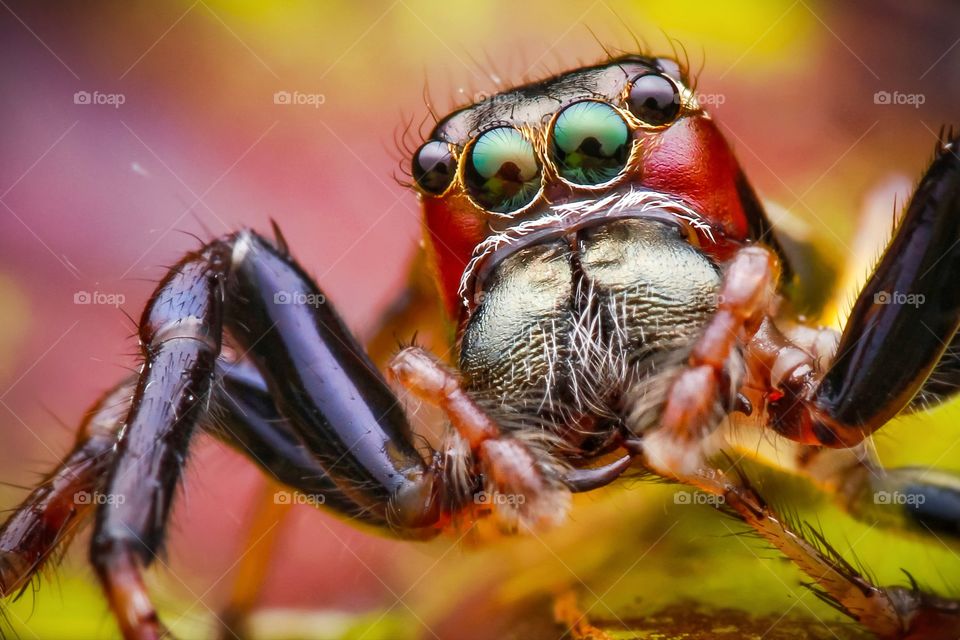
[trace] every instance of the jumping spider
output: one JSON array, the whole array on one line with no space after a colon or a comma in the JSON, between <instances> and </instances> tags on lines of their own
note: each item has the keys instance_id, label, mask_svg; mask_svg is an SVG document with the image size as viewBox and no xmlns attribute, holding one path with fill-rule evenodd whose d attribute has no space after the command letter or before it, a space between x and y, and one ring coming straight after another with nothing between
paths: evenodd
<instances>
[{"instance_id":1,"label":"jumping spider","mask_svg":"<svg viewBox=\"0 0 960 640\"><path fill-rule=\"evenodd\" d=\"M441 301L456 329L452 366L416 345L394 355L384 376L293 257L278 229L272 241L248 229L217 238L184 258L163 278L144 310L139 331L144 360L140 373L107 393L85 419L73 451L25 501L0 530L0 594L22 590L72 525L94 517L91 560L126 639L149 639L165 635L140 575L160 548L184 458L196 429L208 430L298 492L323 495L325 509L405 538L423 539L488 518L508 532L557 526L567 518L571 494L607 485L632 468L723 497L718 502L806 572L822 597L882 638L956 638L960 632L960 603L911 588L875 586L808 529L791 529L729 462L762 438L774 438L790 469L837 495L855 517L863 517L876 491L894 491L924 499L883 505L891 527L919 522L944 535L958 535L960 480L946 474L881 468L864 440L894 417L947 399L960 388L960 286L960 161L956 135L944 135L887 248L861 292L841 334L804 323L786 292L798 265L785 237L779 239L720 131L699 104L680 65L670 59L628 55L506 91L442 118L413 156L411 173L423 205L427 257ZM442 447L423 453L388 380L447 416ZM71 498L81 490L126 497L108 508L76 504ZM430 301L414 294L393 311L395 322L416 314ZM925 304L898 304L884 296L915 295ZM238 357L221 358L224 334Z\"/></svg>"}]
</instances>

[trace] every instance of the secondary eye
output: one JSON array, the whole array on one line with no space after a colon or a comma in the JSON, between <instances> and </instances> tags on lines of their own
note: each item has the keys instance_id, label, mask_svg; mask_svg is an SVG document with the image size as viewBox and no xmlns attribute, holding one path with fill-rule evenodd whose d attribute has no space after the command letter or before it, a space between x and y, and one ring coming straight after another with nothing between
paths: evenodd
<instances>
[{"instance_id":1,"label":"secondary eye","mask_svg":"<svg viewBox=\"0 0 960 640\"><path fill-rule=\"evenodd\" d=\"M453 180L456 168L456 164L450 149L450 145L444 142L433 140L425 143L415 153L412 162L412 175L418 186L424 191L436 195L443 193Z\"/></svg>"},{"instance_id":2,"label":"secondary eye","mask_svg":"<svg viewBox=\"0 0 960 640\"><path fill-rule=\"evenodd\" d=\"M481 134L470 148L465 165L465 183L470 194L479 205L493 213L510 213L530 203L539 193L541 168L532 144L516 128L503 126L491 129Z\"/></svg>"},{"instance_id":3,"label":"secondary eye","mask_svg":"<svg viewBox=\"0 0 960 640\"><path fill-rule=\"evenodd\" d=\"M656 126L668 124L674 120L680 111L681 101L677 86L665 76L657 74L649 74L639 76L633 80L627 100L628 106L631 112L644 123Z\"/></svg>"},{"instance_id":4,"label":"secondary eye","mask_svg":"<svg viewBox=\"0 0 960 640\"><path fill-rule=\"evenodd\" d=\"M551 153L560 175L568 181L582 185L595 185L607 182L618 176L626 164L630 150L630 135L628 126L617 110L605 103L593 101L582 101L571 104L561 111L554 124L551 141Z\"/></svg>"}]
</instances>

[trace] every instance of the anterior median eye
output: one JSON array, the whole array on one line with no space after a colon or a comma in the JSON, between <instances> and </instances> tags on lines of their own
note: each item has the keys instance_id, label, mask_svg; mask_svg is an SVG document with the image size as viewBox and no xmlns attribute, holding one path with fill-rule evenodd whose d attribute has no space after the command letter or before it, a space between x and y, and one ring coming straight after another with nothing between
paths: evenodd
<instances>
[{"instance_id":1,"label":"anterior median eye","mask_svg":"<svg viewBox=\"0 0 960 640\"><path fill-rule=\"evenodd\" d=\"M456 164L450 149L450 145L437 139L427 142L420 147L414 155L412 162L412 175L418 186L424 191L436 195L443 193L452 181L455 174Z\"/></svg>"},{"instance_id":2,"label":"anterior median eye","mask_svg":"<svg viewBox=\"0 0 960 640\"><path fill-rule=\"evenodd\" d=\"M605 103L593 101L582 101L571 104L562 110L554 123L551 139L551 153L560 176L571 182L582 185L597 185L610 181L620 174L627 162L630 152L631 140L628 126L617 110Z\"/></svg>"},{"instance_id":3,"label":"anterior median eye","mask_svg":"<svg viewBox=\"0 0 960 640\"><path fill-rule=\"evenodd\" d=\"M469 194L480 206L494 213L508 213L518 210L531 202L540 190L541 178L541 168L532 144L516 129L508 126L501 126L486 131L479 136L469 150L465 166L465 181Z\"/></svg>"}]
</instances>

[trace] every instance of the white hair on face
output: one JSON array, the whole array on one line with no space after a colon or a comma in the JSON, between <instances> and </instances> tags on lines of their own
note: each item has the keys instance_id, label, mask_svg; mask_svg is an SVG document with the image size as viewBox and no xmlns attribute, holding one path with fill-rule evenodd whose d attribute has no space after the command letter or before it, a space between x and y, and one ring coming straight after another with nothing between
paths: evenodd
<instances>
[{"instance_id":1,"label":"white hair on face","mask_svg":"<svg viewBox=\"0 0 960 640\"><path fill-rule=\"evenodd\" d=\"M491 235L477 245L462 275L458 292L465 307L469 307L469 295L471 286L481 263L495 252L537 232L559 231L574 226L583 221L619 217L629 210L640 214L652 211L662 211L688 224L694 229L702 232L710 241L714 241L713 230L700 215L679 198L661 192L631 188L628 192L611 194L598 198L586 199L552 206L550 212L534 219L522 222L502 232Z\"/></svg>"}]
</instances>

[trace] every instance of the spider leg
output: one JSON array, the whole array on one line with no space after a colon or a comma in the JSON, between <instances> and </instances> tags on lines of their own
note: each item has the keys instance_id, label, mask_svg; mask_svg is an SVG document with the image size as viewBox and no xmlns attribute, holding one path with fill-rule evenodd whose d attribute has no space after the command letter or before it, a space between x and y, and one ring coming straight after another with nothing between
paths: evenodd
<instances>
[{"instance_id":1,"label":"spider leg","mask_svg":"<svg viewBox=\"0 0 960 640\"><path fill-rule=\"evenodd\" d=\"M76 444L60 464L18 507L0 529L0 596L11 596L22 591L56 551L65 547L73 536L92 516L99 496L104 496L104 475L116 459L116 447L132 400L136 379L127 379L108 391L89 411L78 432ZM372 512L359 509L343 495L275 407L262 376L249 363L219 364L211 404L213 408L203 420L202 428L258 465L277 487L281 484L309 496L322 496L324 506L346 517L376 526L387 526L387 521L373 517Z\"/></svg>"},{"instance_id":2,"label":"spider leg","mask_svg":"<svg viewBox=\"0 0 960 640\"><path fill-rule=\"evenodd\" d=\"M227 305L226 326L237 345L260 372L276 408L312 455L337 485L337 489L357 507L388 523L395 534L415 538L435 535L440 527L442 482L436 468L428 466L413 444L412 434L403 409L387 383L324 296L298 264L257 235L245 231L234 245L233 263L226 288Z\"/></svg>"},{"instance_id":3,"label":"spider leg","mask_svg":"<svg viewBox=\"0 0 960 640\"><path fill-rule=\"evenodd\" d=\"M213 397L211 419L204 426L214 436L252 461L272 480L321 501L324 507L352 520L376 526L387 527L388 523L383 512L364 508L353 501L342 491L274 404L266 382L258 371L247 363L232 363L218 367L218 384Z\"/></svg>"},{"instance_id":4,"label":"spider leg","mask_svg":"<svg viewBox=\"0 0 960 640\"><path fill-rule=\"evenodd\" d=\"M219 640L242 638L251 635L248 624L251 613L255 610L269 574L283 529L282 525L291 505L278 501L280 485L274 481L265 479L253 504L254 513L245 526L240 549L245 551L237 560L233 571L231 592L226 603L217 615L218 627L215 637Z\"/></svg>"},{"instance_id":5,"label":"spider leg","mask_svg":"<svg viewBox=\"0 0 960 640\"><path fill-rule=\"evenodd\" d=\"M169 509L194 429L206 414L224 328L259 369L274 405L323 471L322 482L333 481L332 506L349 503L351 513L362 513L401 536L424 538L440 532L443 489L437 468L428 466L414 446L403 411L383 379L316 286L289 256L252 232L244 231L218 239L180 262L161 283L144 311L140 334L145 361L104 491L119 500L111 508L98 510L90 556L126 638L154 638L164 634L140 574L160 550ZM295 487L314 487L309 478L299 478Z\"/></svg>"},{"instance_id":6,"label":"spider leg","mask_svg":"<svg viewBox=\"0 0 960 640\"><path fill-rule=\"evenodd\" d=\"M695 487L721 497L725 507L801 568L821 590L817 594L883 638L955 638L960 631L960 602L933 596L912 588L873 586L813 531L797 531L776 514L744 480L734 483L706 463L710 446L706 438L735 405L731 397L723 407L725 384L736 394L741 384L725 380L734 368L739 352L764 351L755 343L775 339L767 315L772 293L770 288L776 280L776 260L770 252L759 247L747 247L739 251L728 264L717 306L717 311L694 346L686 368L682 369L670 388L658 428L644 434L632 447L643 456L645 464L661 475ZM779 341L772 350L781 358L809 362L810 354ZM748 356L745 367L756 366ZM803 533L816 539L816 544L805 538Z\"/></svg>"},{"instance_id":7,"label":"spider leg","mask_svg":"<svg viewBox=\"0 0 960 640\"><path fill-rule=\"evenodd\" d=\"M857 468L851 468L842 477L837 479L837 499L845 509L860 520L877 523L886 527L951 542L960 547L960 475L946 471L919 467L903 467L887 469L867 462Z\"/></svg>"},{"instance_id":8,"label":"spider leg","mask_svg":"<svg viewBox=\"0 0 960 640\"><path fill-rule=\"evenodd\" d=\"M117 504L97 511L90 557L125 638L158 638L165 635L140 574L160 551L166 521L194 427L204 411L221 345L224 280L230 268L231 239L216 241L179 262L162 281L145 309L140 325L140 338L145 360L115 458L107 476L104 491Z\"/></svg>"},{"instance_id":9,"label":"spider leg","mask_svg":"<svg viewBox=\"0 0 960 640\"><path fill-rule=\"evenodd\" d=\"M103 484L101 478L114 459L113 450L133 392L133 384L130 380L105 394L88 412L78 431L74 446L53 472L49 473L41 484L33 490L0 529L0 598L23 592L32 578L57 549L65 547L81 524L91 516Z\"/></svg>"},{"instance_id":10,"label":"spider leg","mask_svg":"<svg viewBox=\"0 0 960 640\"><path fill-rule=\"evenodd\" d=\"M842 334L836 357L822 376L812 367L801 365L787 375L780 386L782 397L769 404L773 427L785 437L809 444L837 447L853 446L904 410L927 388L932 393L951 392L960 385L956 352L948 350L960 324L960 291L955 282L960 269L960 136L952 136L939 144L935 159L920 182L887 249L857 299ZM939 376L929 379L941 361L945 369Z\"/></svg>"},{"instance_id":11,"label":"spider leg","mask_svg":"<svg viewBox=\"0 0 960 640\"><path fill-rule=\"evenodd\" d=\"M909 638L928 640L946 640L958 637L960 633L960 601L935 596L922 592L914 584L909 588L897 586L887 587L875 586L839 555L814 528L794 527L779 516L743 478L736 482L729 481L722 472L712 471L682 478L681 481L722 498L720 507L736 516L797 565L813 582L817 595L867 628L882 639L897 640Z\"/></svg>"},{"instance_id":12,"label":"spider leg","mask_svg":"<svg viewBox=\"0 0 960 640\"><path fill-rule=\"evenodd\" d=\"M934 369L910 404L905 411L913 412L926 410L943 403L955 397L960 391L960 337L956 336L949 343L948 348L936 365Z\"/></svg>"},{"instance_id":13,"label":"spider leg","mask_svg":"<svg viewBox=\"0 0 960 640\"><path fill-rule=\"evenodd\" d=\"M739 350L753 335L767 312L778 276L776 257L771 251L759 246L749 246L739 250L728 264L717 300L717 308L689 355L687 364L672 383L657 428L651 432L643 434L643 453L647 467L666 477L695 473L702 461L704 439L736 405L736 395L741 382L730 378L744 376L736 367Z\"/></svg>"},{"instance_id":14,"label":"spider leg","mask_svg":"<svg viewBox=\"0 0 960 640\"><path fill-rule=\"evenodd\" d=\"M65 547L73 536L91 517L104 489L104 476L116 458L116 447L132 400L136 379L132 378L120 383L103 395L88 412L78 431L74 446L61 462L22 502L0 528L0 597L10 596L23 589L57 550ZM216 428L203 425L206 429L259 464L269 474L288 485L322 476L322 469L292 434L275 425L282 420L269 402L264 383L247 367L230 365L217 372L223 383L214 391L219 421ZM231 394L245 393L245 403L239 404Z\"/></svg>"},{"instance_id":15,"label":"spider leg","mask_svg":"<svg viewBox=\"0 0 960 640\"><path fill-rule=\"evenodd\" d=\"M838 504L852 516L868 524L907 534L924 536L960 546L960 474L933 468L911 467L884 468L866 442L848 450L814 447L780 439L758 438L755 432L750 436L730 430L728 436L738 454L756 459L773 467L808 479L819 489L833 496Z\"/></svg>"},{"instance_id":16,"label":"spider leg","mask_svg":"<svg viewBox=\"0 0 960 640\"><path fill-rule=\"evenodd\" d=\"M564 482L566 470L558 468L552 457L534 443L504 432L473 400L456 375L429 352L417 347L408 347L397 354L387 368L390 377L418 398L440 408L447 416L453 431L448 438L453 447L469 450L469 457L479 463L480 471L485 481L485 495L474 499L483 506L492 507L502 529L515 530L518 524L533 529L542 529L562 522L569 510L571 487ZM626 468L615 468L613 474L603 470L596 473L610 475L609 482ZM575 481L584 482L583 478L577 477Z\"/></svg>"}]
</instances>

